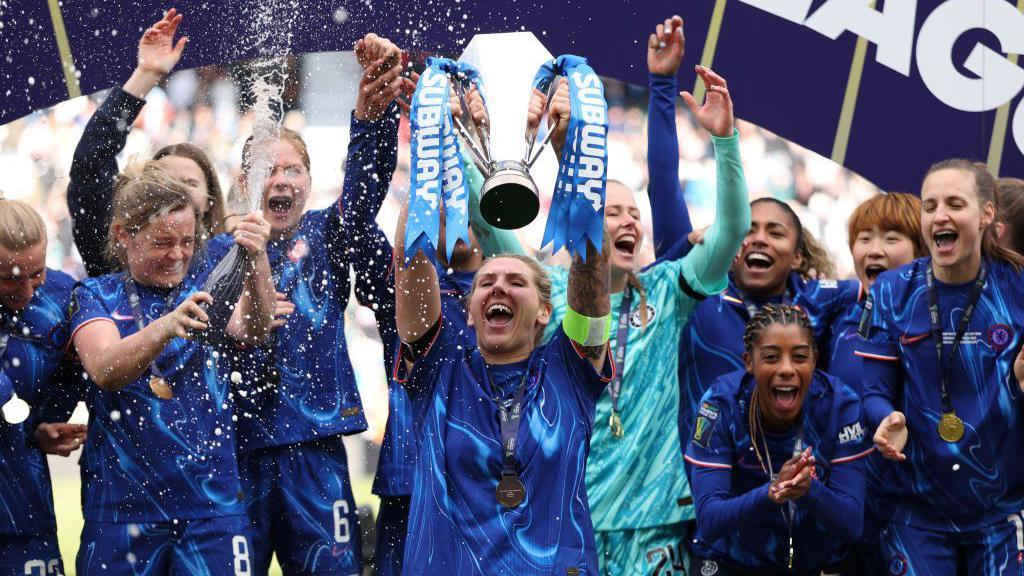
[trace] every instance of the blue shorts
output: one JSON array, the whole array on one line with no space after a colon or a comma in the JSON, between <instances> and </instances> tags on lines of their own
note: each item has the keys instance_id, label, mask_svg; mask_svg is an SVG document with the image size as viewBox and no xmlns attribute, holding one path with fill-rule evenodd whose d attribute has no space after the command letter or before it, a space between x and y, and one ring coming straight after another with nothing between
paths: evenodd
<instances>
[{"instance_id":1,"label":"blue shorts","mask_svg":"<svg viewBox=\"0 0 1024 576\"><path fill-rule=\"evenodd\" d=\"M1024 518L1018 513L1008 517L1006 521L976 531L959 533L937 532L902 524L890 524L883 530L881 537L890 576L948 576L960 573L972 576L1024 576Z\"/></svg>"},{"instance_id":2,"label":"blue shorts","mask_svg":"<svg viewBox=\"0 0 1024 576\"><path fill-rule=\"evenodd\" d=\"M408 529L408 519L410 510L411 496L381 496L377 523L376 572L377 576L402 576L402 562L406 537Z\"/></svg>"},{"instance_id":3,"label":"blue shorts","mask_svg":"<svg viewBox=\"0 0 1024 576\"><path fill-rule=\"evenodd\" d=\"M131 524L127 523L86 522L81 537L81 544L76 563L78 576L122 574L143 574L155 576L248 576L252 571L251 546L244 533L247 520L243 515L206 519L180 520L169 522Z\"/></svg>"},{"instance_id":4,"label":"blue shorts","mask_svg":"<svg viewBox=\"0 0 1024 576\"><path fill-rule=\"evenodd\" d=\"M33 576L62 576L64 571L56 534L44 535L14 535L0 534L0 574L7 574Z\"/></svg>"},{"instance_id":5,"label":"blue shorts","mask_svg":"<svg viewBox=\"0 0 1024 576\"><path fill-rule=\"evenodd\" d=\"M362 564L360 528L348 473L346 452L341 436L334 436L326 439L239 453L239 469L250 522L248 533L253 546L253 575L266 576L274 551L285 574L324 574L350 576L360 573Z\"/></svg>"}]
</instances>

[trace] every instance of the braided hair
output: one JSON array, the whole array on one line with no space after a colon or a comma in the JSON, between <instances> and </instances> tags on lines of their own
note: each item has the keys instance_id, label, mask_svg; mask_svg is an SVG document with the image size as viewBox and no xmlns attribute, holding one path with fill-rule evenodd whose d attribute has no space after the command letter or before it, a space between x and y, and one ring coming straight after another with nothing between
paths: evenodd
<instances>
[{"instance_id":1,"label":"braided hair","mask_svg":"<svg viewBox=\"0 0 1024 576\"><path fill-rule=\"evenodd\" d=\"M796 306L781 304L765 304L747 324L745 330L743 338L744 347L747 353L751 354L754 346L760 339L763 333L770 325L798 325L805 333L811 342L812 348L816 348L813 335L813 330L808 317L804 311ZM758 388L755 384L751 397L748 415L748 425L751 438L751 446L755 449L755 453L765 473L773 477L770 461L766 445L764 454L762 454L757 435L760 428L760 411L758 407Z\"/></svg>"},{"instance_id":2,"label":"braided hair","mask_svg":"<svg viewBox=\"0 0 1024 576\"><path fill-rule=\"evenodd\" d=\"M744 348L746 352L750 353L766 328L774 324L787 325L797 325L807 333L814 347L813 329L805 312L797 306L782 304L765 304L747 323L743 337Z\"/></svg>"}]
</instances>

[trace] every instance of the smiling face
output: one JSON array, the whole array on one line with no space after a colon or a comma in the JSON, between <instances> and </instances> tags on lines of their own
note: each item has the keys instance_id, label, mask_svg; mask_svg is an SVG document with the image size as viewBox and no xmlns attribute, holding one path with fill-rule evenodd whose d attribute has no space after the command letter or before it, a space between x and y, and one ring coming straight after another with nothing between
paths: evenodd
<instances>
[{"instance_id":1,"label":"smiling face","mask_svg":"<svg viewBox=\"0 0 1024 576\"><path fill-rule=\"evenodd\" d=\"M18 250L11 250L0 244L0 306L15 311L21 310L28 306L34 295L35 290L45 282L46 274L45 262L46 242L45 238L32 246Z\"/></svg>"},{"instance_id":2,"label":"smiling face","mask_svg":"<svg viewBox=\"0 0 1024 576\"><path fill-rule=\"evenodd\" d=\"M751 204L751 228L744 241L733 267L736 281L740 288L750 295L760 297L775 296L785 292L788 275L802 264L802 256L798 250L800 224L782 207L773 201L761 201Z\"/></svg>"},{"instance_id":3,"label":"smiling face","mask_svg":"<svg viewBox=\"0 0 1024 576\"><path fill-rule=\"evenodd\" d=\"M539 334L550 320L551 306L543 301L535 277L535 271L522 260L506 257L496 257L485 261L475 275L473 289L470 296L468 322L476 329L478 347L489 362L502 363L526 359L535 346Z\"/></svg>"},{"instance_id":4,"label":"smiling face","mask_svg":"<svg viewBox=\"0 0 1024 576\"><path fill-rule=\"evenodd\" d=\"M744 353L744 361L748 372L753 375L757 383L758 403L766 423L772 430L785 430L795 422L801 411L805 397L810 387L816 363L816 353L813 347L813 342L807 329L795 323L785 324L773 323L763 328L750 351Z\"/></svg>"},{"instance_id":5,"label":"smiling face","mask_svg":"<svg viewBox=\"0 0 1024 576\"><path fill-rule=\"evenodd\" d=\"M273 145L275 161L274 167L264 184L262 205L265 217L271 225L272 236L276 238L285 237L295 230L302 218L311 188L311 178L302 156L296 146L286 139L280 139Z\"/></svg>"},{"instance_id":6,"label":"smiling face","mask_svg":"<svg viewBox=\"0 0 1024 576\"><path fill-rule=\"evenodd\" d=\"M953 169L942 169L931 172L925 179L921 193L922 204L921 223L922 232L931 255L936 277L951 282L965 282L973 278L980 264L983 232L994 221L995 207L991 202L980 202L973 175L965 170Z\"/></svg>"},{"instance_id":7,"label":"smiling face","mask_svg":"<svg viewBox=\"0 0 1024 576\"><path fill-rule=\"evenodd\" d=\"M161 158L157 161L171 177L185 185L193 201L203 217L211 209L211 203L206 178L201 168L194 160L181 156L169 155Z\"/></svg>"},{"instance_id":8,"label":"smiling face","mask_svg":"<svg viewBox=\"0 0 1024 576\"><path fill-rule=\"evenodd\" d=\"M605 221L611 243L611 249L610 266L613 273L625 273L632 272L636 267L642 244L643 236L641 215L634 199L632 191L623 184L614 181L608 183L606 195Z\"/></svg>"},{"instance_id":9,"label":"smiling face","mask_svg":"<svg viewBox=\"0 0 1024 576\"><path fill-rule=\"evenodd\" d=\"M880 230L877 226L858 232L852 243L851 250L854 262L856 274L865 290L869 289L879 274L884 271L897 268L910 263L915 257L915 243L911 238L895 230Z\"/></svg>"},{"instance_id":10,"label":"smiling face","mask_svg":"<svg viewBox=\"0 0 1024 576\"><path fill-rule=\"evenodd\" d=\"M134 234L129 233L120 225L115 224L114 229L115 236L125 252L129 271L134 280L146 286L169 288L177 286L183 279L189 267L195 247L196 223L195 212L189 207L158 216Z\"/></svg>"}]
</instances>

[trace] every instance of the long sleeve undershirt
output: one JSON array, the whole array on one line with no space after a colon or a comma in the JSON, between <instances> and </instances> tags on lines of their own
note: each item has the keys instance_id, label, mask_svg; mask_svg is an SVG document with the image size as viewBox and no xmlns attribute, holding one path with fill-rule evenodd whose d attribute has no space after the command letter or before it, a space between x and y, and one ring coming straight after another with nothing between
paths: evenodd
<instances>
[{"instance_id":1,"label":"long sleeve undershirt","mask_svg":"<svg viewBox=\"0 0 1024 576\"><path fill-rule=\"evenodd\" d=\"M656 257L660 258L681 239L685 239L693 229L679 177L679 146L676 123L675 104L677 97L677 84L675 76L664 76L649 73L650 96L648 111L648 161L649 179L648 194L652 211L654 246Z\"/></svg>"},{"instance_id":2,"label":"long sleeve undershirt","mask_svg":"<svg viewBox=\"0 0 1024 576\"><path fill-rule=\"evenodd\" d=\"M717 198L715 220L705 235L704 242L695 246L685 257L683 274L690 287L704 294L714 294L724 289L728 281L727 274L734 258L750 226L751 215L745 178L739 152L739 133L735 131L732 136L725 138L711 137L715 147L717 179Z\"/></svg>"}]
</instances>

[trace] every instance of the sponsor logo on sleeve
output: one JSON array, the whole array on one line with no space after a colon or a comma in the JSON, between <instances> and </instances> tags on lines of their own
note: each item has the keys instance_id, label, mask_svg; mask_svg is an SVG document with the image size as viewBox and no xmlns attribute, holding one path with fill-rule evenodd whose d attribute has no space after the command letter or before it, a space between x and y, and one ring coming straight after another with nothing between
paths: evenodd
<instances>
[{"instance_id":1,"label":"sponsor logo on sleeve","mask_svg":"<svg viewBox=\"0 0 1024 576\"><path fill-rule=\"evenodd\" d=\"M694 426L693 441L696 444L706 449L709 449L709 441L720 415L718 407L707 402L703 402L699 408L697 418Z\"/></svg>"}]
</instances>

